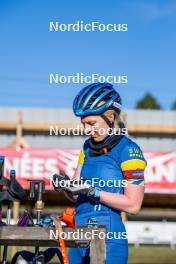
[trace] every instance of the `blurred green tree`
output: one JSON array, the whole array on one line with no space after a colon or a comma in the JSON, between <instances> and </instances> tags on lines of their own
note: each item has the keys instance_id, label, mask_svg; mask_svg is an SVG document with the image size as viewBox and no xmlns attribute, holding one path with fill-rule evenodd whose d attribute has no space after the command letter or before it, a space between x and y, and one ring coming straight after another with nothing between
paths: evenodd
<instances>
[{"instance_id":1,"label":"blurred green tree","mask_svg":"<svg viewBox=\"0 0 176 264\"><path fill-rule=\"evenodd\" d=\"M172 104L171 106L171 110L176 110L176 99Z\"/></svg>"},{"instance_id":2,"label":"blurred green tree","mask_svg":"<svg viewBox=\"0 0 176 264\"><path fill-rule=\"evenodd\" d=\"M138 101L135 108L138 109L161 109L161 107L154 96L149 93L146 93L143 97L143 98Z\"/></svg>"}]
</instances>

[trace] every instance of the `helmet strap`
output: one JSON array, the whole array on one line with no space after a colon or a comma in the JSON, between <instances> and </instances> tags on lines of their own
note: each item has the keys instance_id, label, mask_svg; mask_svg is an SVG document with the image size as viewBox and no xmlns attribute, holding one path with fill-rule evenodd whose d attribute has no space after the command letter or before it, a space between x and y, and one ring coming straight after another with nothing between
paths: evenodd
<instances>
[{"instance_id":1,"label":"helmet strap","mask_svg":"<svg viewBox=\"0 0 176 264\"><path fill-rule=\"evenodd\" d=\"M101 116L110 128L113 128L114 126L114 122L115 121L111 122L110 121L107 117L106 115L102 114L101 115Z\"/></svg>"}]
</instances>

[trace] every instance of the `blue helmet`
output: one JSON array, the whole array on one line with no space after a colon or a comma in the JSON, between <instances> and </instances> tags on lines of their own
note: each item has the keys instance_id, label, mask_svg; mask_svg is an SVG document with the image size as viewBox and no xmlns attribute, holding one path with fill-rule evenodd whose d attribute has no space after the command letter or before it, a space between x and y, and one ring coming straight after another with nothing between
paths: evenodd
<instances>
[{"instance_id":1,"label":"blue helmet","mask_svg":"<svg viewBox=\"0 0 176 264\"><path fill-rule=\"evenodd\" d=\"M120 113L121 107L121 98L118 92L114 89L112 84L108 83L94 83L92 84L87 86L80 91L74 100L73 105L73 110L75 115L78 116L82 117L90 115L99 115L103 114L106 110L113 109L118 113ZM100 102L104 102L101 104L100 106Z\"/></svg>"}]
</instances>

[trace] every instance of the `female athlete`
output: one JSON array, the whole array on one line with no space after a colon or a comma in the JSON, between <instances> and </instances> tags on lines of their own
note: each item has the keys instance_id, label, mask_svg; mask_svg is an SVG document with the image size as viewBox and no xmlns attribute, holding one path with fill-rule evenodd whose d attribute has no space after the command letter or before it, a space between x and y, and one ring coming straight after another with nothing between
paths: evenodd
<instances>
[{"instance_id":1,"label":"female athlete","mask_svg":"<svg viewBox=\"0 0 176 264\"><path fill-rule=\"evenodd\" d=\"M76 211L75 220L77 225L86 225L90 218L96 219L99 225L106 225L106 264L126 264L128 261L128 244L126 232L121 216L121 212L125 212L133 214L137 214L140 210L144 194L144 170L146 166L146 162L139 146L126 135L118 132L123 130L125 126L121 119L121 99L119 93L113 88L112 84L106 83L94 83L83 88L76 97L73 104L73 110L75 115L80 117L85 130L90 136L85 142L81 151L77 168L73 178L76 180L83 179L87 183L91 184L92 188L88 188L86 192L78 191L78 193L75 210ZM74 248L69 250L69 263L74 264L90 264L89 253L89 249L85 248Z\"/></svg>"}]
</instances>

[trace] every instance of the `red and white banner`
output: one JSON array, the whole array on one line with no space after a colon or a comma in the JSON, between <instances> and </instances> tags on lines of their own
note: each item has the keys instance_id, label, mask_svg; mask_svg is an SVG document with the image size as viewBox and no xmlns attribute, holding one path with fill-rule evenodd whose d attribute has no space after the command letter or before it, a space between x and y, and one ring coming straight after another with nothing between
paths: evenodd
<instances>
[{"instance_id":1,"label":"red and white banner","mask_svg":"<svg viewBox=\"0 0 176 264\"><path fill-rule=\"evenodd\" d=\"M24 188L29 189L29 180L44 180L46 185L46 189L52 189L52 185L51 178L54 173L59 173L60 171L64 171L71 178L76 168L79 154L80 150L63 149L65 150L59 149L48 149L44 148L38 149L33 148L17 150L13 148L0 148L0 156L5 156L5 175L7 178L11 169L15 169L17 178Z\"/></svg>"},{"instance_id":2,"label":"red and white banner","mask_svg":"<svg viewBox=\"0 0 176 264\"><path fill-rule=\"evenodd\" d=\"M13 148L0 148L0 155L5 157L5 176L9 177L8 176L11 169L15 169L16 171L17 179L20 181L24 188L29 189L29 179L41 179L45 180L46 185L46 189L52 189L51 176L55 173L62 171L64 171L68 176L72 177L78 161L79 150L63 149L45 149L47 148L35 149L31 148L23 150L17 150ZM146 159L148 164L145 174L146 192L151 193L176 193L176 152L154 152L152 153L143 153Z\"/></svg>"},{"instance_id":3,"label":"red and white banner","mask_svg":"<svg viewBox=\"0 0 176 264\"><path fill-rule=\"evenodd\" d=\"M146 192L151 193L176 193L176 152L155 152L151 153L144 153L144 155L146 159L148 164L145 172Z\"/></svg>"}]
</instances>

